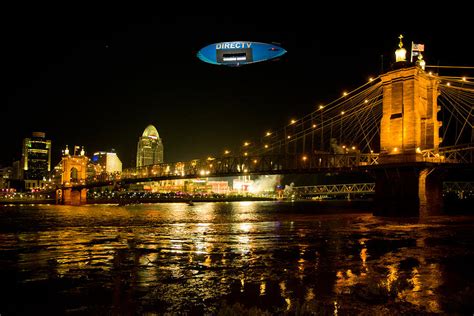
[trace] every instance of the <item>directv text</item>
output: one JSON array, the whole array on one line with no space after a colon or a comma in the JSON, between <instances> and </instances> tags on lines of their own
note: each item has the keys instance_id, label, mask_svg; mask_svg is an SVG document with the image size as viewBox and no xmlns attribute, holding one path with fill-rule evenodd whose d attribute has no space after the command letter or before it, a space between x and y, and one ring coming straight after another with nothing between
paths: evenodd
<instances>
[{"instance_id":1,"label":"directv text","mask_svg":"<svg viewBox=\"0 0 474 316\"><path fill-rule=\"evenodd\" d=\"M252 43L250 42L227 42L225 43L220 43L216 44L216 49L235 49L246 48L250 48Z\"/></svg>"}]
</instances>

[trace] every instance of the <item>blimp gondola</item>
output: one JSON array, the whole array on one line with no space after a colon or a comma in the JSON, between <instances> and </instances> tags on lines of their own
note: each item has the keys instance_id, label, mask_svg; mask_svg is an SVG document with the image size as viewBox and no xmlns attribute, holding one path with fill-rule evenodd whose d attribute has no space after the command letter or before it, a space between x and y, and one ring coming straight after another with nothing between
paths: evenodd
<instances>
[{"instance_id":1,"label":"blimp gondola","mask_svg":"<svg viewBox=\"0 0 474 316\"><path fill-rule=\"evenodd\" d=\"M277 45L258 42L240 41L235 41L233 42L222 42L209 45L203 48L197 53L197 57L201 60L207 63L219 65L234 66L238 66L275 59L286 53L288 51Z\"/></svg>"}]
</instances>

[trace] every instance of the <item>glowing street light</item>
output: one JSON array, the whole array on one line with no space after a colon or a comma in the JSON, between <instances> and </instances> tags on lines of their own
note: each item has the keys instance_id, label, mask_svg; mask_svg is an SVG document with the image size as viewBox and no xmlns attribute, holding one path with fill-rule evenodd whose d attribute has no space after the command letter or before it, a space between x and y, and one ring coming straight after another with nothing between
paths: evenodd
<instances>
[{"instance_id":1,"label":"glowing street light","mask_svg":"<svg viewBox=\"0 0 474 316\"><path fill-rule=\"evenodd\" d=\"M230 151L229 150L225 150L224 153L226 155L230 154Z\"/></svg>"},{"instance_id":2,"label":"glowing street light","mask_svg":"<svg viewBox=\"0 0 474 316\"><path fill-rule=\"evenodd\" d=\"M293 118L290 122L290 124L292 124L296 123L296 120L294 119Z\"/></svg>"},{"instance_id":3,"label":"glowing street light","mask_svg":"<svg viewBox=\"0 0 474 316\"><path fill-rule=\"evenodd\" d=\"M268 133L267 131L265 136L267 136L267 137L271 135L271 132L268 131Z\"/></svg>"}]
</instances>

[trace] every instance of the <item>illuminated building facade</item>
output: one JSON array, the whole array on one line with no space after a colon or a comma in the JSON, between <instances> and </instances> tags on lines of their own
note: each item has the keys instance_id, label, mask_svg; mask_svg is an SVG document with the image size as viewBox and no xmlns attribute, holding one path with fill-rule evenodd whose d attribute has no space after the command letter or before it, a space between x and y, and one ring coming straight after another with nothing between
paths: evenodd
<instances>
[{"instance_id":1,"label":"illuminated building facade","mask_svg":"<svg viewBox=\"0 0 474 316\"><path fill-rule=\"evenodd\" d=\"M163 145L156 128L152 125L147 126L142 135L139 139L137 149L137 153L136 166L139 167L161 163L163 162Z\"/></svg>"},{"instance_id":2,"label":"illuminated building facade","mask_svg":"<svg viewBox=\"0 0 474 316\"><path fill-rule=\"evenodd\" d=\"M121 161L115 152L111 152L99 151L101 152L96 152L91 159L92 163L100 165L101 169L102 172L113 173L119 172L120 174L122 171L122 163Z\"/></svg>"},{"instance_id":3,"label":"illuminated building facade","mask_svg":"<svg viewBox=\"0 0 474 316\"><path fill-rule=\"evenodd\" d=\"M51 140L47 140L44 132L33 132L31 138L25 138L23 142L21 165L23 170L23 178L26 180L42 180L48 178L51 167Z\"/></svg>"}]
</instances>

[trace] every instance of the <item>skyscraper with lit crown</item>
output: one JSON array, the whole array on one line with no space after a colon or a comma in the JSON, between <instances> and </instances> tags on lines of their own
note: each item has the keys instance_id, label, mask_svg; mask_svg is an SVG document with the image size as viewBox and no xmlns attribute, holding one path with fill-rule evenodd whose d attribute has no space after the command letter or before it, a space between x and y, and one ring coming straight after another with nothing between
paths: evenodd
<instances>
[{"instance_id":1,"label":"skyscraper with lit crown","mask_svg":"<svg viewBox=\"0 0 474 316\"><path fill-rule=\"evenodd\" d=\"M137 149L137 155L136 166L139 167L161 163L163 162L163 146L161 138L159 136L157 129L152 125L148 125L139 139Z\"/></svg>"}]
</instances>

